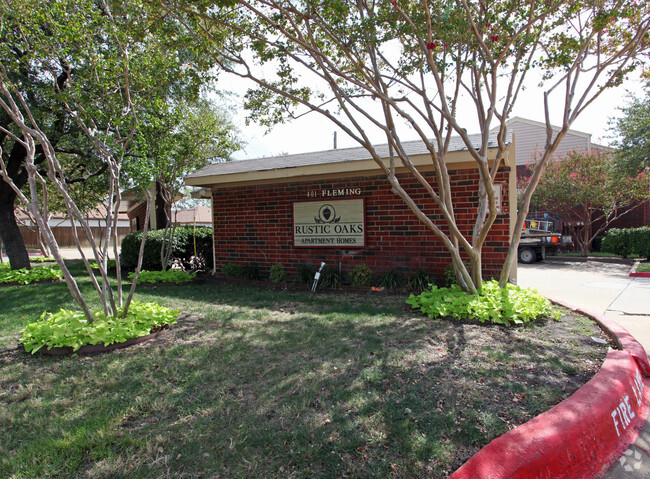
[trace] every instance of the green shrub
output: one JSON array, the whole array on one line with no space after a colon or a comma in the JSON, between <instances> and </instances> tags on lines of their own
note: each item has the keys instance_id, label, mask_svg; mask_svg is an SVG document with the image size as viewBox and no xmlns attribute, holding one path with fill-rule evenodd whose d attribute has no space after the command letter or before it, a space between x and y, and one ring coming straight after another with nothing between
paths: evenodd
<instances>
[{"instance_id":1,"label":"green shrub","mask_svg":"<svg viewBox=\"0 0 650 479\"><path fill-rule=\"evenodd\" d=\"M379 274L375 279L375 285L381 287L388 289L395 290L404 287L406 284L406 279L404 275L394 270L393 270Z\"/></svg>"},{"instance_id":2,"label":"green shrub","mask_svg":"<svg viewBox=\"0 0 650 479\"><path fill-rule=\"evenodd\" d=\"M23 329L20 341L28 352L34 353L44 346L49 349L53 347L72 347L74 351L85 345L103 344L107 346L114 343L124 342L129 339L144 336L165 325L175 324L179 311L160 306L154 303L142 303L134 300L131 304L126 318L106 317L103 312L99 311L93 314L94 320L90 325L83 313L78 311L71 311L62 309L56 313L44 312L38 321L29 324Z\"/></svg>"},{"instance_id":3,"label":"green shrub","mask_svg":"<svg viewBox=\"0 0 650 479\"><path fill-rule=\"evenodd\" d=\"M601 242L601 251L614 254L625 258L631 254L628 237L624 229L615 228L611 228Z\"/></svg>"},{"instance_id":4,"label":"green shrub","mask_svg":"<svg viewBox=\"0 0 650 479\"><path fill-rule=\"evenodd\" d=\"M237 264L228 263L223 265L222 270L223 273L226 278L230 278L235 279L241 278L241 266Z\"/></svg>"},{"instance_id":5,"label":"green shrub","mask_svg":"<svg viewBox=\"0 0 650 479\"><path fill-rule=\"evenodd\" d=\"M432 285L436 283L436 277L431 273L422 270L416 272L408 279L408 283L407 285L410 291L416 291L420 292L426 290Z\"/></svg>"},{"instance_id":6,"label":"green shrub","mask_svg":"<svg viewBox=\"0 0 650 479\"><path fill-rule=\"evenodd\" d=\"M0 283L9 283L28 284L34 282L48 280L53 280L62 278L63 274L58 265L52 265L38 266L28 270L28 269L11 270L8 264L0 269Z\"/></svg>"},{"instance_id":7,"label":"green shrub","mask_svg":"<svg viewBox=\"0 0 650 479\"><path fill-rule=\"evenodd\" d=\"M642 227L638 228L629 228L623 229L613 228L609 230L602 242L601 247L601 251L612 253L625 258L631 255L636 255L650 259L650 227Z\"/></svg>"},{"instance_id":8,"label":"green shrub","mask_svg":"<svg viewBox=\"0 0 650 479\"><path fill-rule=\"evenodd\" d=\"M116 267L116 261L112 259L107 261L107 266L108 270L115 269ZM96 260L90 259L88 261L92 269L99 269L99 266Z\"/></svg>"},{"instance_id":9,"label":"green shrub","mask_svg":"<svg viewBox=\"0 0 650 479\"><path fill-rule=\"evenodd\" d=\"M241 278L248 280L260 280L261 276L260 270L259 266L255 265L241 265L240 270Z\"/></svg>"},{"instance_id":10,"label":"green shrub","mask_svg":"<svg viewBox=\"0 0 650 479\"><path fill-rule=\"evenodd\" d=\"M287 279L287 274L285 269L282 264L275 264L271 266L269 278L271 282L285 282Z\"/></svg>"},{"instance_id":11,"label":"green shrub","mask_svg":"<svg viewBox=\"0 0 650 479\"><path fill-rule=\"evenodd\" d=\"M212 240L212 229L208 227L195 227L186 225L176 227L171 241L172 249L170 260L179 260L187 268L191 267L191 259L194 254L194 243L196 239L197 255L204 259L206 268L210 269L213 265ZM165 233L165 229L148 231L143 254L142 269L153 270L162 270L160 255ZM122 266L126 268L136 268L138 256L143 231L136 231L126 236L122 241L120 259Z\"/></svg>"},{"instance_id":12,"label":"green shrub","mask_svg":"<svg viewBox=\"0 0 650 479\"><path fill-rule=\"evenodd\" d=\"M364 264L357 264L354 268L352 274L352 280L351 282L352 286L367 287L372 285L374 274L372 270L368 266Z\"/></svg>"},{"instance_id":13,"label":"green shrub","mask_svg":"<svg viewBox=\"0 0 650 479\"><path fill-rule=\"evenodd\" d=\"M49 256L47 257L41 255L39 256L31 257L29 258L30 262L35 262L39 263L48 262L54 262L56 261L54 257Z\"/></svg>"},{"instance_id":14,"label":"green shrub","mask_svg":"<svg viewBox=\"0 0 650 479\"><path fill-rule=\"evenodd\" d=\"M312 265L299 264L296 268L297 272L297 282L309 285L313 284L314 277L316 270Z\"/></svg>"},{"instance_id":15,"label":"green shrub","mask_svg":"<svg viewBox=\"0 0 650 479\"><path fill-rule=\"evenodd\" d=\"M225 277L233 279L259 280L261 276L259 266L255 265L244 265L228 263L223 265L223 269L222 270Z\"/></svg>"},{"instance_id":16,"label":"green shrub","mask_svg":"<svg viewBox=\"0 0 650 479\"><path fill-rule=\"evenodd\" d=\"M334 269L326 269L321 272L321 276L319 280L319 285L323 288L333 289L337 289L341 288L342 282L342 278L341 274L338 270Z\"/></svg>"},{"instance_id":17,"label":"green shrub","mask_svg":"<svg viewBox=\"0 0 650 479\"><path fill-rule=\"evenodd\" d=\"M412 294L406 302L414 308L419 309L430 318L445 317L472 319L483 322L507 325L525 323L544 318L559 319L559 313L553 309L549 301L534 290L526 289L508 283L504 289L500 288L497 281L485 281L479 295L474 295L464 292L456 285L446 288L440 288L433 286L430 291L425 291L416 296Z\"/></svg>"},{"instance_id":18,"label":"green shrub","mask_svg":"<svg viewBox=\"0 0 650 479\"><path fill-rule=\"evenodd\" d=\"M195 272L190 273L180 270L152 271L142 270L138 277L138 283L172 283L179 284L189 282L194 280L196 276ZM128 274L128 279L132 281L136 274L132 272Z\"/></svg>"}]
</instances>

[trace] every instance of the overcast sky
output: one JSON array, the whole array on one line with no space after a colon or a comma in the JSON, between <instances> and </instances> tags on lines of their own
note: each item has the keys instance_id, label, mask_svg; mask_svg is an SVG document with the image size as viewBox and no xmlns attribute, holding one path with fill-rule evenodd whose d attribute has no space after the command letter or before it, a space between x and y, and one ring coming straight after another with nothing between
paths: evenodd
<instances>
[{"instance_id":1,"label":"overcast sky","mask_svg":"<svg viewBox=\"0 0 650 479\"><path fill-rule=\"evenodd\" d=\"M241 106L241 99L236 96L245 93L245 84L238 79L221 78L219 88L233 92L233 101L236 113L232 119L240 130L241 135L247 146L233 155L235 159L248 159L314 151L328 150L333 148L333 134L337 131L337 148L358 147L357 143L338 129L333 123L317 114L312 113L289 123L275 126L270 133L265 134L266 128L253 124L245 126L246 111ZM599 144L611 144L609 125L610 118L620 116L619 108L627 104L627 91L631 92L637 97L642 97L644 83L639 80L630 80L621 87L607 91L574 122L572 129L592 134L592 142ZM536 121L544 121L544 116L540 92L530 87L518 100L517 105L512 115ZM402 139L417 139L414 132L402 131ZM378 135L374 138L377 143L385 143L385 137ZM477 133L469 129L469 133Z\"/></svg>"}]
</instances>

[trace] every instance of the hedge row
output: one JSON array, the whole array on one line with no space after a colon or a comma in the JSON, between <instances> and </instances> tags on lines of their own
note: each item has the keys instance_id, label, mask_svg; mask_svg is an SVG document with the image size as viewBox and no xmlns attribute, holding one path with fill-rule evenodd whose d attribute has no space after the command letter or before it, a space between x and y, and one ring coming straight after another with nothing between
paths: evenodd
<instances>
[{"instance_id":1,"label":"hedge row","mask_svg":"<svg viewBox=\"0 0 650 479\"><path fill-rule=\"evenodd\" d=\"M197 256L204 259L206 269L211 269L213 265L212 242L212 228L206 227L179 226L175 229L172 246L171 260L180 260L184 266L192 269L191 259L194 255L194 242L196 238ZM143 268L152 271L161 270L161 251L165 230L153 230L148 232L143 255ZM126 236L122 241L120 259L121 265L126 268L136 268L138 255L143 232L137 231Z\"/></svg>"},{"instance_id":2,"label":"hedge row","mask_svg":"<svg viewBox=\"0 0 650 479\"><path fill-rule=\"evenodd\" d=\"M625 258L631 255L636 255L650 259L650 227L641 227L639 228L631 228L623 229L613 228L609 230L602 242L601 251L612 253L621 256Z\"/></svg>"}]
</instances>

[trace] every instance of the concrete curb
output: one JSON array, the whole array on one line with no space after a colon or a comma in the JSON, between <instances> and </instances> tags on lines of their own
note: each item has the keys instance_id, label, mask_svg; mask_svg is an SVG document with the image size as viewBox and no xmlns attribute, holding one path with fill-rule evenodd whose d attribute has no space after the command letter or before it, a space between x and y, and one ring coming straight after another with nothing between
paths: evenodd
<instances>
[{"instance_id":1,"label":"concrete curb","mask_svg":"<svg viewBox=\"0 0 650 479\"><path fill-rule=\"evenodd\" d=\"M563 478L574 479L599 477L638 436L638 429L646 422L650 401L650 381L644 380L641 373L648 375L650 368L645 350L624 328L612 321L558 301L553 301L581 314L593 317L623 349L609 351L602 367L590 381L568 398L550 410L492 441L452 474L449 479Z\"/></svg>"}]
</instances>

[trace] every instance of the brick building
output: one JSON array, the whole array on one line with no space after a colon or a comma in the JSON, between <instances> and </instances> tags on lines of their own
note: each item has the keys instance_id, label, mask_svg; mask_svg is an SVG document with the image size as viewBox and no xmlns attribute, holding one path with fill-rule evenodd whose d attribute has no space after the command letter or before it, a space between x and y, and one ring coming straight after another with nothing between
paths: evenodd
<instances>
[{"instance_id":1,"label":"brick building","mask_svg":"<svg viewBox=\"0 0 650 479\"><path fill-rule=\"evenodd\" d=\"M391 188L381 170L364 148L343 149L209 165L186 178L186 184L210 189L212 199L216 272L220 273L224 265L229 263L258 266L263 274L275 263L283 264L291 275L301 264L318 265L322 261L344 272L350 272L358 264L365 264L378 273L393 270L408 274L421 270L440 275L451 260L441 241L420 222ZM500 185L501 209L483 251L484 275L491 276L499 273L507 252L510 235L511 216L517 213L509 204L517 198L513 153L499 171L497 181ZM471 232L476 214L478 177L475 163L458 139L453 143L447 158L458 221L464 233ZM424 189L412 176L398 169L399 181L417 203L437 224L442 225L442 215ZM435 188L433 165L423 142L404 143L407 154ZM387 145L376 149L388 157ZM496 143L491 143L492 157Z\"/></svg>"}]
</instances>

